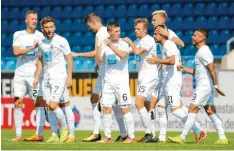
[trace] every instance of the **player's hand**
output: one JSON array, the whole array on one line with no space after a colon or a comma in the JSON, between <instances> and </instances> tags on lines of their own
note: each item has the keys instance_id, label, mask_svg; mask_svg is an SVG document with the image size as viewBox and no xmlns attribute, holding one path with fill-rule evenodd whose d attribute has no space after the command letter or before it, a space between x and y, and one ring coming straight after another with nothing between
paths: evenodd
<instances>
[{"instance_id":1,"label":"player's hand","mask_svg":"<svg viewBox=\"0 0 234 151\"><path fill-rule=\"evenodd\" d=\"M182 65L177 65L177 70L180 71L184 71L185 67Z\"/></svg>"},{"instance_id":2,"label":"player's hand","mask_svg":"<svg viewBox=\"0 0 234 151\"><path fill-rule=\"evenodd\" d=\"M69 88L72 86L72 78L70 78L68 77L66 81L66 85L68 89Z\"/></svg>"},{"instance_id":3,"label":"player's hand","mask_svg":"<svg viewBox=\"0 0 234 151\"><path fill-rule=\"evenodd\" d=\"M130 39L131 38L126 37L122 39L129 44L133 41Z\"/></svg>"},{"instance_id":4,"label":"player's hand","mask_svg":"<svg viewBox=\"0 0 234 151\"><path fill-rule=\"evenodd\" d=\"M152 57L148 58L146 58L146 61L151 64L155 64L159 63L159 58L155 57L153 54Z\"/></svg>"},{"instance_id":5,"label":"player's hand","mask_svg":"<svg viewBox=\"0 0 234 151\"><path fill-rule=\"evenodd\" d=\"M164 36L169 37L169 33L168 30L161 27L157 27L156 30L156 32Z\"/></svg>"},{"instance_id":6,"label":"player's hand","mask_svg":"<svg viewBox=\"0 0 234 151\"><path fill-rule=\"evenodd\" d=\"M225 96L225 95L224 91L220 88L219 87L215 87L216 90L220 95Z\"/></svg>"},{"instance_id":7,"label":"player's hand","mask_svg":"<svg viewBox=\"0 0 234 151\"><path fill-rule=\"evenodd\" d=\"M38 49L39 41L37 40L35 40L33 47L32 45L32 50L36 49L37 47Z\"/></svg>"},{"instance_id":8,"label":"player's hand","mask_svg":"<svg viewBox=\"0 0 234 151\"><path fill-rule=\"evenodd\" d=\"M107 39L104 39L104 43L108 46L110 46L112 43L110 39L109 38L105 38Z\"/></svg>"},{"instance_id":9,"label":"player's hand","mask_svg":"<svg viewBox=\"0 0 234 151\"><path fill-rule=\"evenodd\" d=\"M36 77L33 82L33 88L36 89L37 89L38 85L38 79Z\"/></svg>"}]
</instances>

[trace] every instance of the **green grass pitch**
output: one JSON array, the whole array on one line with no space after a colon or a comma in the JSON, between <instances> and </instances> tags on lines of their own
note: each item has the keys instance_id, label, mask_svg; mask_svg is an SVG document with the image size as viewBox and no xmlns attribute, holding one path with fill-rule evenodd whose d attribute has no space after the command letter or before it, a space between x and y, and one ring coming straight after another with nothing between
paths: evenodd
<instances>
[{"instance_id":1,"label":"green grass pitch","mask_svg":"<svg viewBox=\"0 0 234 151\"><path fill-rule=\"evenodd\" d=\"M147 143L142 143L126 144L118 143L100 144L95 142L89 143L82 142L82 139L92 133L89 131L76 131L75 134L78 142L72 143L56 143L34 142L10 142L9 139L13 137L15 134L14 130L1 130L1 146L2 150L234 150L234 133L226 133L227 136L231 144L225 145L215 145L213 144L218 137L216 133L212 132L208 133L208 136L204 142L199 144L194 143L192 132L188 135L186 144L176 144L169 142L167 144ZM36 130L23 130L23 138L27 137L34 133ZM135 132L136 139L140 139L144 134L144 132ZM180 132L168 132L166 136L176 136L180 134ZM52 134L47 129L44 133L44 139L46 139ZM115 131L112 134L112 138L114 139L118 136L119 132ZM102 134L103 137L103 131Z\"/></svg>"}]
</instances>

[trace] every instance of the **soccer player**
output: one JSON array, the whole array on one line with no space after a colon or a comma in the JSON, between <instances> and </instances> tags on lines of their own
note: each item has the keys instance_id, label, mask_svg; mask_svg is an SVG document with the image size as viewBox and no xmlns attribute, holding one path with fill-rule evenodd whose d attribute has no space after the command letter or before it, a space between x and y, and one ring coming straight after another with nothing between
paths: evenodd
<instances>
[{"instance_id":1,"label":"soccer player","mask_svg":"<svg viewBox=\"0 0 234 151\"><path fill-rule=\"evenodd\" d=\"M166 110L168 106L169 108L175 116L179 118L184 122L186 122L188 116L188 112L184 111L181 105L181 98L180 93L182 86L182 73L181 71L177 71L177 65L181 65L181 59L180 52L175 43L167 38L167 37L161 34L160 33L157 29L158 28L165 28L165 26L163 25L158 25L155 29L155 40L163 46L161 59L156 57L147 58L148 63L158 63L163 65L162 69L162 76L160 81L162 81L160 90L159 94L154 93L158 95L152 97L158 98L158 96L163 97L162 100L159 101L158 106L159 113L161 113L160 110L161 110L161 106L165 107ZM200 125L196 122L195 126L193 128L196 138L196 142L200 142L204 139L205 135L203 131L201 131L201 129ZM160 136L159 138L161 142L165 142L166 140L166 127L164 125L160 125ZM161 120L161 115L159 114L160 118L158 119Z\"/></svg>"},{"instance_id":2,"label":"soccer player","mask_svg":"<svg viewBox=\"0 0 234 151\"><path fill-rule=\"evenodd\" d=\"M136 56L136 62L138 74L138 89L135 104L138 111L141 119L145 128L145 135L141 141L144 142L149 142L153 141L156 142L157 140L155 133L155 129L151 128L155 126L151 123L151 120L149 114L144 105L145 100L146 101L150 101L151 100L147 98L150 98L154 89L155 89L157 79L157 68L155 64L149 64L145 59L153 55L157 56L156 55L156 44L154 40L154 38L147 34L148 32L148 20L145 18L137 18L134 23L136 36L137 38L134 42L134 43L128 38L123 39L129 44L133 52Z\"/></svg>"},{"instance_id":3,"label":"soccer player","mask_svg":"<svg viewBox=\"0 0 234 151\"><path fill-rule=\"evenodd\" d=\"M131 143L135 142L134 131L134 120L129 108L132 103L130 93L129 83L128 62L128 56L130 49L129 45L125 41L120 38L120 28L119 24L115 22L112 22L108 24L107 28L110 38L105 39L105 46L101 41L97 40L97 47L95 59L98 63L104 62L105 64L104 84L102 92L102 96L103 114L102 118L104 127L105 138L98 142L103 143L107 143L111 142L111 133L112 117L111 112L113 104L118 104L122 111L124 117L124 121L126 125L128 134L128 138L126 138L122 143Z\"/></svg>"},{"instance_id":4,"label":"soccer player","mask_svg":"<svg viewBox=\"0 0 234 151\"><path fill-rule=\"evenodd\" d=\"M197 114L201 107L203 107L213 123L216 130L218 132L219 138L215 143L216 144L228 144L228 141L225 135L221 119L220 118L217 114L216 111L214 104L214 88L221 95L225 96L224 92L219 88L217 84L216 71L215 69L213 60L214 60L212 53L208 46L206 45L206 41L208 34L207 30L203 29L196 29L192 37L192 41L193 45L197 47L197 52L195 56L195 68L193 69L186 68L182 65L178 66L178 69L194 75L195 75L196 83L196 87L194 95L189 107L189 111L188 118L183 129L183 130L182 134L178 137L169 137L169 140L176 143L184 143L188 134L188 133L194 125L197 119Z\"/></svg>"},{"instance_id":5,"label":"soccer player","mask_svg":"<svg viewBox=\"0 0 234 151\"><path fill-rule=\"evenodd\" d=\"M92 142L101 140L100 130L101 122L101 109L99 101L100 99L101 91L103 87L104 69L104 61L98 65L99 69L98 72L98 76L95 87L91 95L91 99L90 99L92 106L93 110L94 124L94 129L92 134L88 137L83 139L83 141L88 142ZM97 40L101 41L104 45L104 39L105 39L110 36L109 35L106 27L102 25L101 20L99 16L93 13L90 13L84 20L84 21L92 32L96 33L95 47L93 51L85 53L72 53L73 57L94 57L96 52L96 50ZM120 129L120 136L114 141L120 141L120 142L127 138L127 134L124 122L122 113L120 111L119 106L116 105L112 107L119 127Z\"/></svg>"},{"instance_id":6,"label":"soccer player","mask_svg":"<svg viewBox=\"0 0 234 151\"><path fill-rule=\"evenodd\" d=\"M14 98L15 102L14 107L14 115L16 135L11 141L17 142L22 140L21 136L22 134L23 112L22 114L23 99L28 92L30 96L34 100L36 100L36 124L37 128L36 133L34 136L34 141L42 141L43 139L42 133L45 119L45 114L44 107L45 103L41 93L38 93L38 89L33 89L33 82L36 69L36 63L38 55L38 42L42 40L44 37L42 33L36 30L37 22L38 17L36 11L30 10L26 13L25 20L27 26L26 30L18 31L14 33L13 40L13 51L15 56L17 56L17 66L15 71L14 82Z\"/></svg>"},{"instance_id":7,"label":"soccer player","mask_svg":"<svg viewBox=\"0 0 234 151\"><path fill-rule=\"evenodd\" d=\"M61 129L60 132L60 137L59 141L62 142L66 141L69 132L65 114L64 113L59 106L59 103L67 86L67 88L71 87L72 83L72 59L70 47L66 39L56 34L55 33L55 20L51 17L46 17L41 20L41 25L43 33L46 38L41 41L40 48L41 58L39 59L38 64L41 69L43 66L43 82L42 89L44 98L47 102L49 109L52 110L60 124ZM38 73L34 80L35 86L38 82ZM66 70L66 64L65 57L68 64L68 73Z\"/></svg>"}]
</instances>

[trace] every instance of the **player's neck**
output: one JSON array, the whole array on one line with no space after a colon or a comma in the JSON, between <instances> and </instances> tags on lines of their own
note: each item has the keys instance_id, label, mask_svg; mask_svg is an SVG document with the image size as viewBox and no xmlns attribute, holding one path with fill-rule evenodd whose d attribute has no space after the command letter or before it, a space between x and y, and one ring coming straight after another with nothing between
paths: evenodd
<instances>
[{"instance_id":1,"label":"player's neck","mask_svg":"<svg viewBox=\"0 0 234 151\"><path fill-rule=\"evenodd\" d=\"M164 43L168 40L166 39L162 39L161 42L162 45L164 45Z\"/></svg>"},{"instance_id":2,"label":"player's neck","mask_svg":"<svg viewBox=\"0 0 234 151\"><path fill-rule=\"evenodd\" d=\"M99 31L102 26L103 28L103 25L102 24L98 24L97 27L97 33Z\"/></svg>"},{"instance_id":3,"label":"player's neck","mask_svg":"<svg viewBox=\"0 0 234 151\"><path fill-rule=\"evenodd\" d=\"M139 38L142 39L149 34L147 34L147 33L143 35Z\"/></svg>"},{"instance_id":4,"label":"player's neck","mask_svg":"<svg viewBox=\"0 0 234 151\"><path fill-rule=\"evenodd\" d=\"M198 49L207 44L205 42L201 42L196 45L196 46Z\"/></svg>"},{"instance_id":5,"label":"player's neck","mask_svg":"<svg viewBox=\"0 0 234 151\"><path fill-rule=\"evenodd\" d=\"M32 34L35 33L36 29L33 29L27 28L26 31L28 34Z\"/></svg>"}]
</instances>

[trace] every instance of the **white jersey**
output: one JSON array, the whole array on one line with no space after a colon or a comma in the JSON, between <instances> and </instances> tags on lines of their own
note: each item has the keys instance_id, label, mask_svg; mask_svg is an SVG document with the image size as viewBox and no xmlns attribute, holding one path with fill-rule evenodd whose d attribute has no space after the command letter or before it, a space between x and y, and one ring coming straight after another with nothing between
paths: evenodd
<instances>
[{"instance_id":1,"label":"white jersey","mask_svg":"<svg viewBox=\"0 0 234 151\"><path fill-rule=\"evenodd\" d=\"M67 54L71 53L70 47L67 40L63 37L59 36L60 35L55 34L55 36L50 40L46 38L43 40L39 48L40 49L40 53L43 57L43 62L44 74L48 74L49 76L54 78L62 76L64 76L65 73L66 75L66 61L64 55L69 55Z\"/></svg>"},{"instance_id":2,"label":"white jersey","mask_svg":"<svg viewBox=\"0 0 234 151\"><path fill-rule=\"evenodd\" d=\"M163 44L162 55L162 59L166 59L171 56L175 56L175 64L173 65L163 65L162 74L162 80L163 84L166 84L169 80L171 84L177 85L182 85L182 72L177 70L177 65L181 64L181 59L180 52L175 43L169 40L168 40Z\"/></svg>"},{"instance_id":3,"label":"white jersey","mask_svg":"<svg viewBox=\"0 0 234 151\"><path fill-rule=\"evenodd\" d=\"M211 77L209 72L205 65L207 65L213 62L214 58L211 51L207 45L205 45L198 49L198 50L195 56L195 75L196 83L197 87L202 86L206 86L211 87L213 85Z\"/></svg>"},{"instance_id":4,"label":"white jersey","mask_svg":"<svg viewBox=\"0 0 234 151\"><path fill-rule=\"evenodd\" d=\"M17 63L15 73L15 75L22 76L33 76L35 75L36 67L36 62L38 55L38 49L34 49L36 50L32 50L26 54L21 56L17 57ZM15 46L19 46L21 50L22 49L23 49L31 47L35 44L36 41L39 41L40 44L40 41L45 38L44 37L42 33L36 30L35 33L31 34L28 34L25 29L21 31L18 31L14 33L13 38L13 47Z\"/></svg>"},{"instance_id":5,"label":"white jersey","mask_svg":"<svg viewBox=\"0 0 234 151\"><path fill-rule=\"evenodd\" d=\"M138 79L140 80L144 78L151 77L155 77L155 72L157 72L157 65L155 64L151 64L146 61L146 58L152 57L152 55L153 55L157 56L156 51L156 45L155 41L153 37L149 35L146 35L146 36L140 39L139 38L134 41L134 43L138 49L139 48L141 47L146 49L147 50L143 53L139 55L136 55L136 63L138 74Z\"/></svg>"},{"instance_id":6,"label":"white jersey","mask_svg":"<svg viewBox=\"0 0 234 151\"><path fill-rule=\"evenodd\" d=\"M102 50L105 46L104 40L109 37L109 35L107 31L107 27L104 26L100 28L96 34L96 40L95 38L96 43L95 41L96 45L99 41L101 44L101 49L100 47L101 51L102 51ZM105 63L103 60L99 65L99 70L98 75L103 77L104 75L105 67Z\"/></svg>"},{"instance_id":7,"label":"white jersey","mask_svg":"<svg viewBox=\"0 0 234 151\"><path fill-rule=\"evenodd\" d=\"M126 82L129 80L128 63L128 55L126 56L122 59L113 52L110 47L106 46L105 46L102 51L102 55L105 60L105 72L104 79L105 83L115 83ZM113 43L119 50L125 51L129 53L130 49L129 45L123 40L121 39L120 38L117 42Z\"/></svg>"},{"instance_id":8,"label":"white jersey","mask_svg":"<svg viewBox=\"0 0 234 151\"><path fill-rule=\"evenodd\" d=\"M174 37L178 38L178 37L175 32L169 29L168 28L169 36L170 37Z\"/></svg>"}]
</instances>

